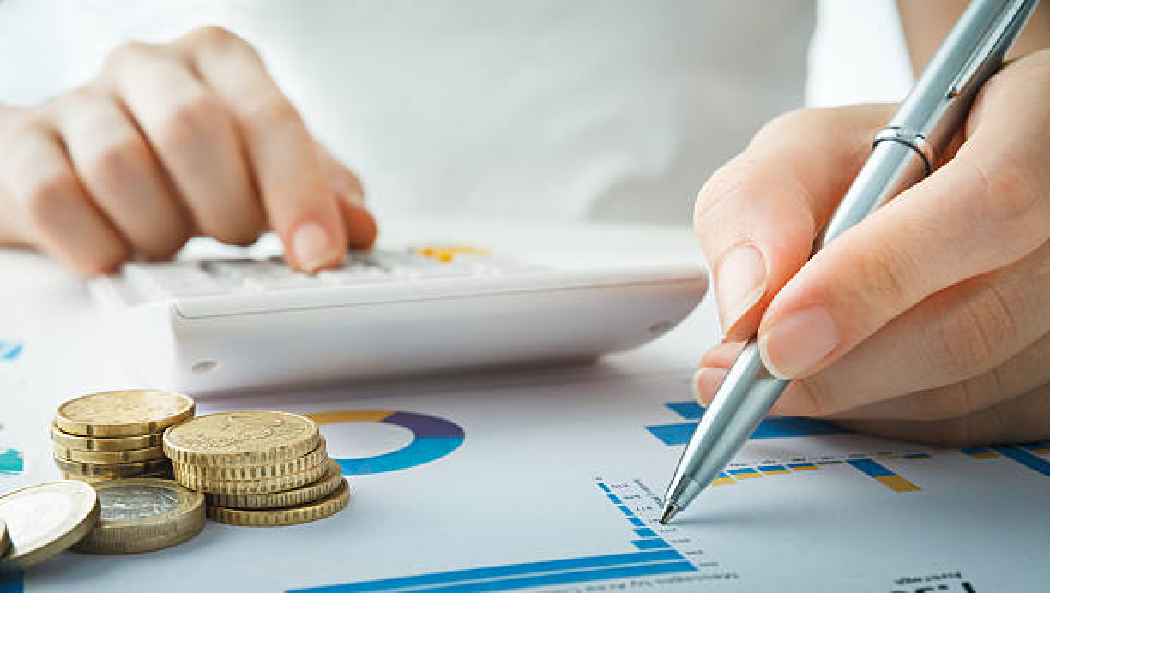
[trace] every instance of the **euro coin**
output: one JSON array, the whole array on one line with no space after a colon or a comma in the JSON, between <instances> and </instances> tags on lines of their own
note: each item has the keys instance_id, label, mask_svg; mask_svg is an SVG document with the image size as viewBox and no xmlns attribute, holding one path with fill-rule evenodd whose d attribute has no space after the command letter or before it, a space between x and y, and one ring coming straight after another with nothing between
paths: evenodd
<instances>
[{"instance_id":1,"label":"euro coin","mask_svg":"<svg viewBox=\"0 0 1152 648\"><path fill-rule=\"evenodd\" d=\"M2 519L0 519L0 559L2 559L7 552L10 546L10 541L6 525Z\"/></svg>"},{"instance_id":2,"label":"euro coin","mask_svg":"<svg viewBox=\"0 0 1152 648\"><path fill-rule=\"evenodd\" d=\"M61 459L57 457L55 461L62 472L72 475L80 475L88 477L106 477L117 478L132 477L159 472L168 468L170 462L166 459L160 459L141 462L114 464L96 464L84 463Z\"/></svg>"},{"instance_id":3,"label":"euro coin","mask_svg":"<svg viewBox=\"0 0 1152 648\"><path fill-rule=\"evenodd\" d=\"M195 402L183 394L157 390L127 390L96 393L70 400L59 406L54 424L63 432L74 435L100 437L116 437L150 435L191 418L195 410Z\"/></svg>"},{"instance_id":4,"label":"euro coin","mask_svg":"<svg viewBox=\"0 0 1152 648\"><path fill-rule=\"evenodd\" d=\"M114 451L135 450L162 446L162 433L146 435L111 438L105 438L73 435L62 432L53 425L51 432L52 439L55 445L62 448L91 451Z\"/></svg>"},{"instance_id":5,"label":"euro coin","mask_svg":"<svg viewBox=\"0 0 1152 648\"><path fill-rule=\"evenodd\" d=\"M340 465L330 458L325 465L325 472L319 480L298 488L277 493L259 494L206 495L208 506L247 509L264 509L294 507L321 499L335 491L342 481Z\"/></svg>"},{"instance_id":6,"label":"euro coin","mask_svg":"<svg viewBox=\"0 0 1152 648\"><path fill-rule=\"evenodd\" d=\"M164 452L175 462L207 466L242 465L260 465L291 460L308 453L317 447L320 438L317 424L308 417L284 412L268 411L237 411L216 413L197 417L168 430L164 436Z\"/></svg>"},{"instance_id":7,"label":"euro coin","mask_svg":"<svg viewBox=\"0 0 1152 648\"><path fill-rule=\"evenodd\" d=\"M245 480L215 480L203 479L196 474L186 470L186 464L173 464L173 470L176 481L187 488L205 493L227 495L243 495L276 493L299 488L315 482L325 474L326 466L322 464L297 473L261 479Z\"/></svg>"},{"instance_id":8,"label":"euro coin","mask_svg":"<svg viewBox=\"0 0 1152 648\"><path fill-rule=\"evenodd\" d=\"M217 506L207 506L208 517L221 523L244 526L285 526L310 522L330 516L345 508L349 500L350 491L346 480L342 479L334 492L318 501L294 507L273 509L251 510Z\"/></svg>"},{"instance_id":9,"label":"euro coin","mask_svg":"<svg viewBox=\"0 0 1152 648\"><path fill-rule=\"evenodd\" d=\"M100 501L99 519L92 531L82 540L72 547L73 551L85 553L122 554L152 551L172 546L193 537L201 531L205 522L205 500L202 494L186 489L172 481L152 478L132 478L95 484L94 488Z\"/></svg>"},{"instance_id":10,"label":"euro coin","mask_svg":"<svg viewBox=\"0 0 1152 648\"><path fill-rule=\"evenodd\" d=\"M90 532L99 517L99 502L93 486L77 481L54 481L24 488L0 497L0 517L7 525L11 547L0 563L0 568L26 569L58 554L75 544Z\"/></svg>"},{"instance_id":11,"label":"euro coin","mask_svg":"<svg viewBox=\"0 0 1152 648\"><path fill-rule=\"evenodd\" d=\"M179 463L179 469L183 474L192 475L202 481L229 481L263 479L293 474L322 465L328 460L325 443L322 438L317 448L301 457L285 461L258 465L241 465L207 466L185 463Z\"/></svg>"},{"instance_id":12,"label":"euro coin","mask_svg":"<svg viewBox=\"0 0 1152 648\"><path fill-rule=\"evenodd\" d=\"M56 446L54 450L54 456L58 459L88 464L116 464L137 463L166 458L161 447L146 448L137 450L104 451L78 450Z\"/></svg>"}]
</instances>

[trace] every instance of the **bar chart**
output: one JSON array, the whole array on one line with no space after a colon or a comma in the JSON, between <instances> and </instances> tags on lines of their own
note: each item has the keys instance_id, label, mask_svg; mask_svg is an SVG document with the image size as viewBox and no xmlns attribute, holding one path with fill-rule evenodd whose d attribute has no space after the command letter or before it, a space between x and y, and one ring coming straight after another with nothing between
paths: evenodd
<instances>
[{"instance_id":1,"label":"bar chart","mask_svg":"<svg viewBox=\"0 0 1152 648\"><path fill-rule=\"evenodd\" d=\"M984 460L1006 458L1045 476L1050 476L1049 445L1047 441L1013 445L995 446L986 447L982 446L965 448L961 451L975 459Z\"/></svg>"},{"instance_id":2,"label":"bar chart","mask_svg":"<svg viewBox=\"0 0 1152 648\"><path fill-rule=\"evenodd\" d=\"M926 459L932 457L926 452L886 452L872 457L858 452L845 457L823 456L819 458L796 457L786 460L767 458L762 462L752 465L734 464L719 474L713 482L714 486L732 485L744 480L768 477L778 478L786 475L809 473L825 470L834 466L843 466L853 468L855 474L860 474L891 491L899 493L908 493L920 491L920 487L898 473L889 465L892 459L903 460L913 460ZM881 459L889 463L881 463Z\"/></svg>"},{"instance_id":3,"label":"bar chart","mask_svg":"<svg viewBox=\"0 0 1152 648\"><path fill-rule=\"evenodd\" d=\"M404 592L421 592L462 593L510 591L576 585L598 581L611 581L696 572L701 569L653 528L650 513L656 510L650 502L643 504L645 511L643 515L629 501L647 502L653 498L638 491L636 482L611 482L598 478L594 482L595 486L620 517L621 546L631 545L631 549L615 553L560 558L549 560L487 566L288 590L297 593Z\"/></svg>"}]
</instances>

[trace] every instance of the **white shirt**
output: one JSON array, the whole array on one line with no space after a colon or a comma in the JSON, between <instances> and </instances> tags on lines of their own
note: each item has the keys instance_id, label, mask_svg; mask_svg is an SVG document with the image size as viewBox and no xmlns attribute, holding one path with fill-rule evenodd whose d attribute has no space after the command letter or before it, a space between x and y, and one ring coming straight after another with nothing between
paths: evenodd
<instances>
[{"instance_id":1,"label":"white shirt","mask_svg":"<svg viewBox=\"0 0 1152 648\"><path fill-rule=\"evenodd\" d=\"M106 51L127 39L165 41L202 24L223 24L254 43L288 96L299 106L314 133L366 180L371 207L383 218L591 219L689 223L696 192L713 170L744 147L755 131L774 115L803 105L808 42L813 32L815 7L809 0L715 0L696 2L583 0L393 1L226 0L0 0L0 103L34 103L94 76Z\"/></svg>"}]
</instances>

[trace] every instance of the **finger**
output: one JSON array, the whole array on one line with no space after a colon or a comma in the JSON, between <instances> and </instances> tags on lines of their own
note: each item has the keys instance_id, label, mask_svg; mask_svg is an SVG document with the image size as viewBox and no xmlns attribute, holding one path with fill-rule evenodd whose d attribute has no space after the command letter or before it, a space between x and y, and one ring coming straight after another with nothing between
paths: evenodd
<instances>
[{"instance_id":1,"label":"finger","mask_svg":"<svg viewBox=\"0 0 1152 648\"><path fill-rule=\"evenodd\" d=\"M1026 442L1049 438L1049 419L1050 405L1048 384L1015 398L964 416L938 421L886 420L845 420L842 424L855 431L878 436L916 442L959 447Z\"/></svg>"},{"instance_id":2,"label":"finger","mask_svg":"<svg viewBox=\"0 0 1152 648\"><path fill-rule=\"evenodd\" d=\"M329 184L335 192L347 233L349 246L354 249L370 249L374 244L377 234L377 227L375 219L365 204L365 193L364 188L358 177L342 163L335 159L324 145L317 144L327 171Z\"/></svg>"},{"instance_id":3,"label":"finger","mask_svg":"<svg viewBox=\"0 0 1152 648\"><path fill-rule=\"evenodd\" d=\"M95 275L112 271L128 258L128 247L97 208L91 203L73 169L57 133L42 125L26 127L6 139L4 155L0 155L0 179L5 180L5 192L10 196L20 219L24 240L31 241L64 264L83 274Z\"/></svg>"},{"instance_id":4,"label":"finger","mask_svg":"<svg viewBox=\"0 0 1152 648\"><path fill-rule=\"evenodd\" d=\"M253 242L263 228L262 216L235 127L224 105L183 63L163 47L139 44L131 44L118 48L108 59L105 75L145 135L192 216L198 231L228 243L245 244Z\"/></svg>"},{"instance_id":5,"label":"finger","mask_svg":"<svg viewBox=\"0 0 1152 648\"><path fill-rule=\"evenodd\" d=\"M70 94L55 104L52 111L69 155L88 194L137 253L148 259L163 259L172 256L190 235L190 227L170 184L146 141L112 95L85 89Z\"/></svg>"},{"instance_id":6,"label":"finger","mask_svg":"<svg viewBox=\"0 0 1152 648\"><path fill-rule=\"evenodd\" d=\"M929 297L892 321L825 369L800 381L802 388L788 390L775 410L782 414L823 416L933 388L956 384L995 369L1047 334L1050 326L1049 288L1050 248L1046 243L1019 262L1005 268L968 280Z\"/></svg>"},{"instance_id":7,"label":"finger","mask_svg":"<svg viewBox=\"0 0 1152 648\"><path fill-rule=\"evenodd\" d=\"M1050 338L1046 335L1001 365L987 372L957 383L904 395L896 398L868 404L826 417L832 420L890 420L935 421L961 417L993 406L997 403L1018 397L1048 383L1049 379ZM774 412L781 415L809 416L802 413L803 408L787 403L783 397ZM798 381L796 390L788 390L798 395L805 394L802 386L806 381Z\"/></svg>"},{"instance_id":8,"label":"finger","mask_svg":"<svg viewBox=\"0 0 1152 648\"><path fill-rule=\"evenodd\" d=\"M376 239L378 229L375 219L363 204L337 193L337 198L341 213L347 233L349 248L360 250L372 249Z\"/></svg>"},{"instance_id":9,"label":"finger","mask_svg":"<svg viewBox=\"0 0 1152 648\"><path fill-rule=\"evenodd\" d=\"M987 412L1004 411L997 408L1000 403L1013 402L1047 384L1049 372L1049 337L1045 337L998 368L960 383L910 394L886 401L870 404L836 415L823 417L855 430L877 435L935 443L958 444L973 444L996 439L1030 440L1038 437L1034 427L1018 430L1007 430L1008 436L1004 436L1004 426L996 422L993 428L983 431L974 428L988 417ZM726 373L726 368L705 367L698 370L693 380L693 387L698 403L707 404L713 399ZM813 416L813 409L794 404L806 398L805 381L795 381L771 412L776 415L793 416Z\"/></svg>"},{"instance_id":10,"label":"finger","mask_svg":"<svg viewBox=\"0 0 1152 648\"><path fill-rule=\"evenodd\" d=\"M808 376L830 364L892 319L940 289L1009 264L1039 247L1048 239L1048 148L1034 146L1033 141L1048 142L1048 120L1036 119L1030 111L1001 110L996 125L976 130L951 161L832 242L801 269L773 300L759 328L759 342L764 362L775 375L792 378Z\"/></svg>"},{"instance_id":11,"label":"finger","mask_svg":"<svg viewBox=\"0 0 1152 648\"><path fill-rule=\"evenodd\" d=\"M344 222L315 143L299 114L268 73L257 53L245 41L220 28L207 28L188 34L179 43L200 75L227 105L236 118L271 225L284 241L287 258L295 267L311 272L343 263L348 244Z\"/></svg>"},{"instance_id":12,"label":"finger","mask_svg":"<svg viewBox=\"0 0 1152 648\"><path fill-rule=\"evenodd\" d=\"M726 340L743 340L751 337L769 300L809 257L813 240L868 154L874 132L885 123L892 111L892 106L865 106L849 108L796 111L771 122L757 135L746 150L713 174L698 194L694 215L695 229L712 271L716 296Z\"/></svg>"}]
</instances>

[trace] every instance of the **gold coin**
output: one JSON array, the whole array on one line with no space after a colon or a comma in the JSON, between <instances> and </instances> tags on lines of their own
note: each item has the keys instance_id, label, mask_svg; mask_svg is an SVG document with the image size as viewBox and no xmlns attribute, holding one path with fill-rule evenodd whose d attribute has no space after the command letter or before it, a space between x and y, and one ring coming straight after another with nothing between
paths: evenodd
<instances>
[{"instance_id":1,"label":"gold coin","mask_svg":"<svg viewBox=\"0 0 1152 648\"><path fill-rule=\"evenodd\" d=\"M164 448L167 455L176 462L206 466L243 465L259 465L287 461L301 456L315 449L319 442L318 426L310 418L290 413L271 411L240 411L216 413L201 416L176 426L164 434Z\"/></svg>"},{"instance_id":2,"label":"gold coin","mask_svg":"<svg viewBox=\"0 0 1152 648\"><path fill-rule=\"evenodd\" d=\"M156 447L160 447L162 443L162 433L147 435L112 438L104 438L73 435L62 432L53 425L51 431L52 440L57 446L77 450L100 451L114 451L133 450Z\"/></svg>"},{"instance_id":3,"label":"gold coin","mask_svg":"<svg viewBox=\"0 0 1152 648\"><path fill-rule=\"evenodd\" d=\"M305 455L288 461L257 465L204 466L185 463L178 463L179 470L184 474L192 476L202 481L239 481L270 478L293 474L324 464L328 459L326 452L326 445L322 438L317 448Z\"/></svg>"},{"instance_id":4,"label":"gold coin","mask_svg":"<svg viewBox=\"0 0 1152 648\"><path fill-rule=\"evenodd\" d=\"M263 509L293 507L318 500L331 494L340 484L342 480L340 465L330 458L325 465L325 472L319 480L299 488L276 493L262 494L244 494L222 495L208 494L206 498L208 506L247 509Z\"/></svg>"},{"instance_id":5,"label":"gold coin","mask_svg":"<svg viewBox=\"0 0 1152 648\"><path fill-rule=\"evenodd\" d=\"M151 551L175 545L196 535L203 528L205 520L205 500L203 495L189 490L170 480L151 478L134 478L101 483L94 486L100 502L100 518L91 532L71 549L83 553L121 554Z\"/></svg>"},{"instance_id":6,"label":"gold coin","mask_svg":"<svg viewBox=\"0 0 1152 648\"><path fill-rule=\"evenodd\" d=\"M350 492L347 480L341 479L339 486L333 493L318 501L295 507L257 510L249 510L227 507L207 506L207 516L211 519L227 524L246 526L283 526L310 522L333 515L343 509L349 501Z\"/></svg>"},{"instance_id":7,"label":"gold coin","mask_svg":"<svg viewBox=\"0 0 1152 648\"><path fill-rule=\"evenodd\" d=\"M2 519L0 519L0 559L2 559L7 552L10 546L10 541L6 525Z\"/></svg>"},{"instance_id":8,"label":"gold coin","mask_svg":"<svg viewBox=\"0 0 1152 648\"><path fill-rule=\"evenodd\" d=\"M99 502L94 489L91 485L75 481L54 481L20 489L0 497L0 516L7 524L11 547L0 563L0 569L7 568L27 569L69 548L90 532L99 517Z\"/></svg>"},{"instance_id":9,"label":"gold coin","mask_svg":"<svg viewBox=\"0 0 1152 648\"><path fill-rule=\"evenodd\" d=\"M182 394L157 390L127 390L91 394L68 401L59 406L55 420L56 427L67 434L99 437L117 437L151 435L191 418L195 410L195 402L190 398Z\"/></svg>"},{"instance_id":10,"label":"gold coin","mask_svg":"<svg viewBox=\"0 0 1152 648\"><path fill-rule=\"evenodd\" d=\"M54 456L58 459L88 464L116 464L137 463L166 458L161 447L146 448L137 450L109 451L100 451L78 450L56 446L54 450Z\"/></svg>"},{"instance_id":11,"label":"gold coin","mask_svg":"<svg viewBox=\"0 0 1152 648\"><path fill-rule=\"evenodd\" d=\"M174 464L173 468L175 480L182 485L193 490L214 494L239 495L276 493L299 488L317 481L325 474L326 466L322 464L297 473L261 479L247 480L207 480L199 478L196 474L185 471L183 464Z\"/></svg>"},{"instance_id":12,"label":"gold coin","mask_svg":"<svg viewBox=\"0 0 1152 648\"><path fill-rule=\"evenodd\" d=\"M169 459L160 459L140 462L113 464L95 464L83 463L56 458L55 462L61 471L75 475L81 475L89 477L110 477L114 478L135 477L164 470L169 464Z\"/></svg>"}]
</instances>

